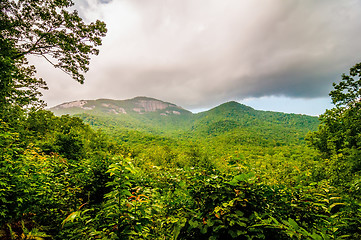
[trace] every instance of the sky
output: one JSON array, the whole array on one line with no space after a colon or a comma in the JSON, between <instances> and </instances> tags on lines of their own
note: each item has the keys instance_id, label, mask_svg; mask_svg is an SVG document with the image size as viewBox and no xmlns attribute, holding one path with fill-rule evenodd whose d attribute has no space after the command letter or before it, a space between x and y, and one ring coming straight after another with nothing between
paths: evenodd
<instances>
[{"instance_id":1,"label":"sky","mask_svg":"<svg viewBox=\"0 0 361 240\"><path fill-rule=\"evenodd\" d=\"M206 110L227 101L237 101L257 109L314 115L318 115L333 107L328 94L332 87L332 83L341 80L341 73L347 73L350 67L361 61L361 0L198 0L75 0L75 8L87 23L100 19L107 24L108 32L100 49L100 54L93 57L83 85L76 82L60 70L55 69L42 59L38 58L30 59L37 67L38 73L48 84L49 90L45 91L43 98L50 107L73 100L107 98L123 100L139 96L147 96L173 103L195 112Z\"/></svg>"}]
</instances>

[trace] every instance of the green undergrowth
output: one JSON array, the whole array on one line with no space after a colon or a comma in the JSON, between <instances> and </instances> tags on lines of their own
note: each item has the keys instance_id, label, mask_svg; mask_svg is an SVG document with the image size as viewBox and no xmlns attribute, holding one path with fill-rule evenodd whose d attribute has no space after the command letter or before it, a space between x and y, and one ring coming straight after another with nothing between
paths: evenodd
<instances>
[{"instance_id":1,"label":"green undergrowth","mask_svg":"<svg viewBox=\"0 0 361 240\"><path fill-rule=\"evenodd\" d=\"M93 130L77 118L67 116L57 117L46 111L37 111L29 114L15 125L1 121L0 141L1 145L0 215L1 225L0 235L2 239L345 239L359 239L361 230L360 183L358 174L340 175L343 179L337 179L335 165L347 169L347 162L339 166L342 156L323 161L319 153L303 144L240 144L224 135L205 138L176 138L160 136L133 131L126 131L115 140L101 132Z\"/></svg>"}]
</instances>

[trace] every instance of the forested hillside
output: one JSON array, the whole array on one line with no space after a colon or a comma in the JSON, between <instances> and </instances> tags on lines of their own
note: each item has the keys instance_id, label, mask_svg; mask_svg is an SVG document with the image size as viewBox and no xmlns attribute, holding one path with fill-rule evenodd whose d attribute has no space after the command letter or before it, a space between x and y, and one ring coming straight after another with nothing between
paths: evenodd
<instances>
[{"instance_id":1,"label":"forested hillside","mask_svg":"<svg viewBox=\"0 0 361 240\"><path fill-rule=\"evenodd\" d=\"M82 82L88 67L91 54L96 54L106 31L104 22L85 24L76 11L69 12L72 1L1 1L0 76L0 239L222 239L361 239L361 128L361 79L361 63L357 64L335 84L330 94L335 107L317 118L303 115L259 111L235 102L228 102L208 111L194 114L174 104L143 97L123 101L107 100L83 100L60 105L57 110L73 115L56 116L51 112L43 109L43 103L39 99L40 89L46 87L45 81L35 77L35 67L28 65L26 55L45 56L56 67L68 73L77 81Z\"/></svg>"},{"instance_id":2,"label":"forested hillside","mask_svg":"<svg viewBox=\"0 0 361 240\"><path fill-rule=\"evenodd\" d=\"M68 114L79 117L92 126L97 129L101 129L111 135L120 135L114 132L124 132L124 130L135 131L170 137L206 138L218 136L225 134L238 136L239 141L248 141L249 138L260 139L260 140L274 145L297 144L301 143L307 132L316 130L319 123L318 118L305 115L260 111L236 102L231 102L225 103L208 111L194 114L176 105L151 98L141 97L127 100L111 100L105 99L76 101L59 105L50 109L57 115Z\"/></svg>"}]
</instances>

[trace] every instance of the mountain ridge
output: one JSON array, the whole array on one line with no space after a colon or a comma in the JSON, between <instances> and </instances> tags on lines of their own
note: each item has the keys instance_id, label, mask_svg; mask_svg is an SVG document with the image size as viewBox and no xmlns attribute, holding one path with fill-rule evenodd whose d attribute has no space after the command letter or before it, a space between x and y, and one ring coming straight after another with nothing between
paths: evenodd
<instances>
[{"instance_id":1,"label":"mountain ridge","mask_svg":"<svg viewBox=\"0 0 361 240\"><path fill-rule=\"evenodd\" d=\"M191 137L212 137L225 135L236 136L242 135L245 138L253 138L251 133L255 133L259 138L272 139L278 139L279 142L296 142L303 139L307 132L316 130L319 123L318 118L306 115L256 110L251 107L245 105L234 101L224 103L207 111L198 113L194 113L172 103L162 101L154 98L142 97L135 97L135 98L123 100L102 99L92 100L80 100L61 104L49 109L57 115L69 114L79 117L85 122L96 128L100 128L107 131L111 134L121 131L135 131L154 134L160 136ZM293 140L281 140L287 138Z\"/></svg>"},{"instance_id":2,"label":"mountain ridge","mask_svg":"<svg viewBox=\"0 0 361 240\"><path fill-rule=\"evenodd\" d=\"M178 115L182 114L187 114L191 113L191 112L175 104L163 101L153 98L140 96L130 99L120 100L108 99L102 98L94 100L79 100L68 102L63 103L55 106L49 109L57 115L70 114L70 115L77 114L90 111L94 113L102 113L125 114L142 114L150 112L158 112L159 114L164 116L173 114Z\"/></svg>"},{"instance_id":3,"label":"mountain ridge","mask_svg":"<svg viewBox=\"0 0 361 240\"><path fill-rule=\"evenodd\" d=\"M274 113L279 113L283 114L292 115L307 116L317 118L316 116L299 113L289 113L277 111L263 110L259 110L244 104L232 100L220 104L207 110L202 111L198 112L193 112L173 103L161 100L151 97L142 96L138 96L128 99L122 99L122 100L106 98L100 98L93 100L76 100L62 103L46 109L51 111L57 115L62 115L61 111L58 112L58 110L64 108L79 107L85 110L92 110L92 106L88 105L94 102L114 102L121 103L121 102L125 103L135 101L151 101L160 102L176 108L184 110L194 115L201 114L212 111L217 111L218 108L224 110L224 108L229 109L236 109L244 111L250 111L248 112L254 111ZM83 107L76 105L84 105ZM68 112L64 114L69 114Z\"/></svg>"}]
</instances>

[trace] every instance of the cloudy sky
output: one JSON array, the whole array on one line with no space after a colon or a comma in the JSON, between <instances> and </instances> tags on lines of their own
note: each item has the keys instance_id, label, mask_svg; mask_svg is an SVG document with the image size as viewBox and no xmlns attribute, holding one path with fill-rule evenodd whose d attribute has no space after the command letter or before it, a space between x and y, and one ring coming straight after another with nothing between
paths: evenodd
<instances>
[{"instance_id":1,"label":"cloudy sky","mask_svg":"<svg viewBox=\"0 0 361 240\"><path fill-rule=\"evenodd\" d=\"M99 56L93 57L85 83L81 85L59 70L54 69L41 59L35 59L39 75L46 80L50 89L44 93L44 99L50 107L71 100L106 98L125 99L137 96L148 96L174 103L190 110L197 111L210 108L226 101L235 100L258 109L319 115L332 106L327 94L332 88L332 82L339 81L341 73L347 73L349 68L361 60L361 0L355 0L171 0L77 0L75 7L87 23L99 19L106 22L108 30L107 36L103 40Z\"/></svg>"}]
</instances>

